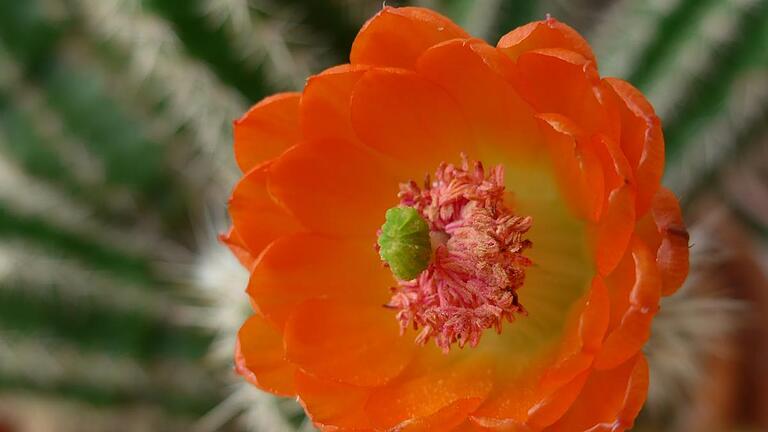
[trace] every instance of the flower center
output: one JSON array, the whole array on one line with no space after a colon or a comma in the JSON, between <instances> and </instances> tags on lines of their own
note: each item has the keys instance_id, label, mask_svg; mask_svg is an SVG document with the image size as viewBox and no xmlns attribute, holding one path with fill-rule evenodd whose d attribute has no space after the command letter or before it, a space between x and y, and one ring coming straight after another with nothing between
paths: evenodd
<instances>
[{"instance_id":1,"label":"flower center","mask_svg":"<svg viewBox=\"0 0 768 432\"><path fill-rule=\"evenodd\" d=\"M391 269L398 283L387 306L396 310L402 333L410 326L421 330L415 339L418 344L425 345L431 338L446 354L455 342L462 348L467 344L474 347L478 344L484 330L493 328L500 333L503 320L513 321L517 313L526 314L519 301L517 291L524 283L526 267L532 264L522 253L533 244L524 237L532 224L532 218L516 215L505 205L504 169L499 165L487 172L479 161L471 167L467 158L462 154L462 166L440 163L433 182L428 175L422 188L414 180L400 185L400 206L387 210L386 221L379 234L378 249L381 257Z\"/></svg>"}]
</instances>

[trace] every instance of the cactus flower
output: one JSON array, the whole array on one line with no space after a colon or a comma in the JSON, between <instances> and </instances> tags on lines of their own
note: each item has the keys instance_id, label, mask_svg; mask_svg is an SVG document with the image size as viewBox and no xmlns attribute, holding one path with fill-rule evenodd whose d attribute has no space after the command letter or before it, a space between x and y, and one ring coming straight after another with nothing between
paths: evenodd
<instances>
[{"instance_id":1,"label":"cactus flower","mask_svg":"<svg viewBox=\"0 0 768 432\"><path fill-rule=\"evenodd\" d=\"M642 351L661 297L673 294L688 272L688 237L676 197L660 185L664 162L664 142L659 118L641 93L625 81L599 76L595 57L584 38L552 17L508 32L495 47L472 37L445 17L426 9L385 7L361 28L351 50L350 62L311 76L302 91L266 97L235 123L235 157L244 175L234 189L229 207L233 227L222 238L252 274L246 291L255 311L239 331L235 367L243 377L267 392L298 398L317 428L331 431L481 431L621 431L631 428L647 394L648 370Z\"/></svg>"}]
</instances>

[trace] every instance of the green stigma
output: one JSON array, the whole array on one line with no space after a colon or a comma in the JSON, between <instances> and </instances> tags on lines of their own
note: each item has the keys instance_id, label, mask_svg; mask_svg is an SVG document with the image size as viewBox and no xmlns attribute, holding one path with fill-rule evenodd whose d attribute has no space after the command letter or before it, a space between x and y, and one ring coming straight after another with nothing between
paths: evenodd
<instances>
[{"instance_id":1,"label":"green stigma","mask_svg":"<svg viewBox=\"0 0 768 432\"><path fill-rule=\"evenodd\" d=\"M406 281L414 279L428 266L432 253L428 224L420 215L416 209L409 207L394 207L387 210L385 216L386 221L382 227L378 242L380 249L379 253L381 257L389 266L397 279Z\"/></svg>"}]
</instances>

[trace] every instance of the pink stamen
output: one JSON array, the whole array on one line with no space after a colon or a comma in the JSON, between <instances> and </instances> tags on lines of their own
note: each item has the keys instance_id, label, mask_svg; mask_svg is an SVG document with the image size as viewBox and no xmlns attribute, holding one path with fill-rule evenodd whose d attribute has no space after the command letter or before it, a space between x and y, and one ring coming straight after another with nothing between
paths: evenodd
<instances>
[{"instance_id":1,"label":"pink stamen","mask_svg":"<svg viewBox=\"0 0 768 432\"><path fill-rule=\"evenodd\" d=\"M432 338L445 353L449 351L454 342L462 348L467 344L474 347L478 344L484 330L492 328L500 332L504 320L513 321L517 313L526 314L518 299L517 291L524 283L526 267L532 262L522 254L532 243L523 238L532 225L532 218L514 215L504 203L504 171L501 165L494 167L487 174L479 161L471 169L468 159L463 154L461 167L443 163L437 169L433 183L427 175L423 188L413 181L401 185L399 195L401 205L416 208L429 224L432 232L434 255L429 265L415 280L399 281L388 306L398 309L397 316L403 334L410 325L416 330L421 329L416 338L417 344L424 345Z\"/></svg>"}]
</instances>

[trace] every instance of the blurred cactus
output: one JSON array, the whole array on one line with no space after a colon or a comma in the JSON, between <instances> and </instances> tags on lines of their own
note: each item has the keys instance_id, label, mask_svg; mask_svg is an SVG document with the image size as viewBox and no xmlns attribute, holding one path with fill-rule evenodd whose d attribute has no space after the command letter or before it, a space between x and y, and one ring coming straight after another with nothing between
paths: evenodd
<instances>
[{"instance_id":1,"label":"blurred cactus","mask_svg":"<svg viewBox=\"0 0 768 432\"><path fill-rule=\"evenodd\" d=\"M345 60L357 28L382 2L363 0L30 0L0 2L0 431L6 423L23 431L55 425L61 430L237 430L276 431L313 430L295 403L263 394L232 376L230 359L236 331L250 307L242 291L247 275L216 241L216 233L224 228L223 204L237 174L231 151L231 122L260 98L277 91L300 89L307 75ZM668 154L667 182L683 198L689 218L705 233L709 226L700 213L728 213L728 225L759 239L752 245L765 256L768 210L755 202L768 202L765 168L768 164L768 0L414 0L386 2L391 5L424 5L440 10L475 34L492 42L514 27L549 13L576 26L594 44L603 74L627 78L649 95L664 122ZM732 301L725 278L713 287L695 283L723 264L708 254L693 255L709 257L693 264L697 272L681 295L665 305L648 352L658 383L652 390L646 427L671 428L684 420L658 422L658 413L684 409L709 360L721 354L711 346L739 329L748 303ZM75 410L89 420L87 428L77 421Z\"/></svg>"}]
</instances>

